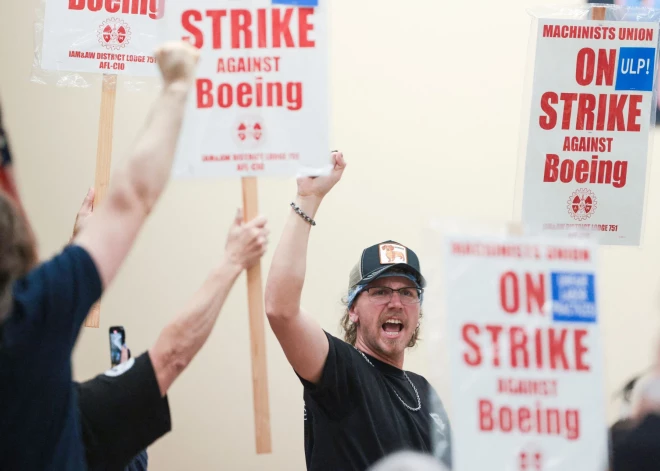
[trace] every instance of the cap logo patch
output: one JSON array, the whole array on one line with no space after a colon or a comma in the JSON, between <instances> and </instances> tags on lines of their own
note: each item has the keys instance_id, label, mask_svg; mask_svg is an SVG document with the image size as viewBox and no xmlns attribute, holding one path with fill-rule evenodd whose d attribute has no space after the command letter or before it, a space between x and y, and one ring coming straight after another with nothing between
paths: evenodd
<instances>
[{"instance_id":1,"label":"cap logo patch","mask_svg":"<svg viewBox=\"0 0 660 471\"><path fill-rule=\"evenodd\" d=\"M407 250L405 246L394 244L379 244L379 252L381 266L382 265L398 263L408 263Z\"/></svg>"}]
</instances>

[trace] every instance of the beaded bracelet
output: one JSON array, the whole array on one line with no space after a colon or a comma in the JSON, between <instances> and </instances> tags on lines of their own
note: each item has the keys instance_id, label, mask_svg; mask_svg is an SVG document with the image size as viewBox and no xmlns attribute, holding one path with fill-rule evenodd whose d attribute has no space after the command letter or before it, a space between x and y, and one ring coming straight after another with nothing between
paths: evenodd
<instances>
[{"instance_id":1,"label":"beaded bracelet","mask_svg":"<svg viewBox=\"0 0 660 471\"><path fill-rule=\"evenodd\" d=\"M291 206L297 214L301 216L304 219L313 226L315 226L316 222L302 211L298 206L296 206L294 202L291 202Z\"/></svg>"}]
</instances>

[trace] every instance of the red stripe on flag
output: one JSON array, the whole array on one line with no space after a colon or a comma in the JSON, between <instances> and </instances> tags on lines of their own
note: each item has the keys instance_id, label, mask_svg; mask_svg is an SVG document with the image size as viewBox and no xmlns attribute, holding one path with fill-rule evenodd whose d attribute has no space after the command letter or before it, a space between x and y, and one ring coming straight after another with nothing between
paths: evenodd
<instances>
[{"instance_id":1,"label":"red stripe on flag","mask_svg":"<svg viewBox=\"0 0 660 471\"><path fill-rule=\"evenodd\" d=\"M21 207L20 200L12 173L10 169L4 166L0 167L0 188L11 197L18 206Z\"/></svg>"}]
</instances>

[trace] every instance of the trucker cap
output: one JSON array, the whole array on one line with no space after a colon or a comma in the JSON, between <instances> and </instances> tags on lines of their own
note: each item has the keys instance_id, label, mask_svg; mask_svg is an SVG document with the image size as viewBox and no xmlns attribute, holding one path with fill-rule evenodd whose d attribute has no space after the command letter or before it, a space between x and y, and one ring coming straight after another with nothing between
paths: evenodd
<instances>
[{"instance_id":1,"label":"trucker cap","mask_svg":"<svg viewBox=\"0 0 660 471\"><path fill-rule=\"evenodd\" d=\"M349 290L357 285L364 285L391 271L400 271L412 274L420 288L424 288L427 282L422 275L418 258L414 251L399 243L391 240L384 242L371 246L363 250L358 262L351 271L349 277Z\"/></svg>"}]
</instances>

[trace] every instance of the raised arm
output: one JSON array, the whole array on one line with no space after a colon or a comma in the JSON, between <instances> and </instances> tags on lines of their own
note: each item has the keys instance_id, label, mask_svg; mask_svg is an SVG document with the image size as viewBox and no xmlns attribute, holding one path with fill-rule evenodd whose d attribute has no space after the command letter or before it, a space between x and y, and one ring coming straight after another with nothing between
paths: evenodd
<instances>
[{"instance_id":1,"label":"raised arm","mask_svg":"<svg viewBox=\"0 0 660 471\"><path fill-rule=\"evenodd\" d=\"M90 220L75 237L72 243L84 247L95 262L104 287L112 281L130 249L142 226L161 194L169 178L183 118L188 93L194 78L195 67L199 53L197 49L183 42L166 43L156 54L163 79L163 89L153 106L143 129L139 135L124 166L114 173L106 198L95 211L95 217Z\"/></svg>"},{"instance_id":2,"label":"raised arm","mask_svg":"<svg viewBox=\"0 0 660 471\"><path fill-rule=\"evenodd\" d=\"M315 319L302 311L300 304L301 295L305 277L307 250L311 224L294 211L291 210L271 264L265 291L265 307L269 322L288 360L296 372L304 379L314 383L318 382L328 354L329 345L326 336ZM298 179L298 194L295 203L310 218L314 218L323 198L340 179L346 165L342 153L333 153L334 168L329 176Z\"/></svg>"},{"instance_id":3,"label":"raised arm","mask_svg":"<svg viewBox=\"0 0 660 471\"><path fill-rule=\"evenodd\" d=\"M266 251L268 230L265 217L259 217L244 225L240 210L228 235L224 257L192 298L180 316L164 328L156 342L149 352L161 393L164 396L171 385L188 365L207 340L230 290L242 270L252 267Z\"/></svg>"}]
</instances>

